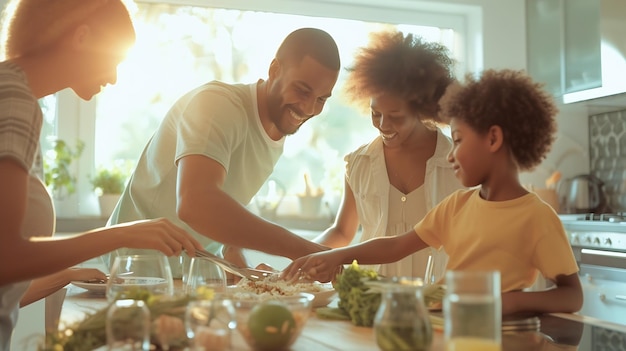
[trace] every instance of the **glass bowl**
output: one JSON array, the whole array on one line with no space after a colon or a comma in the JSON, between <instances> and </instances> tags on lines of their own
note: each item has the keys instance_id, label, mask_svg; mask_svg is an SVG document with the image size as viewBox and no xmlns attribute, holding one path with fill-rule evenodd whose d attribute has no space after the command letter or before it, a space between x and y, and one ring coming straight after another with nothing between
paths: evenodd
<instances>
[{"instance_id":1,"label":"glass bowl","mask_svg":"<svg viewBox=\"0 0 626 351\"><path fill-rule=\"evenodd\" d=\"M257 297L248 295L230 297L234 304L237 323L237 329L247 344L254 350L278 350L287 349L295 343L311 313L314 295L309 293L299 293L295 295L266 298L261 299Z\"/></svg>"}]
</instances>

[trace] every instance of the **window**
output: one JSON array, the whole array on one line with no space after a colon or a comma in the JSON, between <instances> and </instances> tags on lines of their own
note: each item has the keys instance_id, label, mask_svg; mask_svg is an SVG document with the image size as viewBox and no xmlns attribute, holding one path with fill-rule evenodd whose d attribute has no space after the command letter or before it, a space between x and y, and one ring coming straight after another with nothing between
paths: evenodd
<instances>
[{"instance_id":1,"label":"window","mask_svg":"<svg viewBox=\"0 0 626 351\"><path fill-rule=\"evenodd\" d=\"M52 140L57 134L57 100L56 95L49 95L39 100L40 105L43 113L43 122L42 126L41 139L40 139L42 150L49 150L52 146Z\"/></svg>"},{"instance_id":2,"label":"window","mask_svg":"<svg viewBox=\"0 0 626 351\"><path fill-rule=\"evenodd\" d=\"M451 14L443 15L434 13L393 7L394 0L388 8L377 8L373 5L347 6L347 0L323 2L300 0L306 7L292 6L311 15L276 13L277 1L263 2L256 11L207 7L195 5L154 2L139 2L133 10L137 35L137 43L119 68L117 84L106 88L91 102L80 102L76 96L58 100L60 107L65 103L74 107L64 108L68 115L81 115L67 118L80 139L86 141L85 156L80 159L77 215L97 214L97 205L88 183L88 176L95 167L125 160L136 162L148 140L174 102L190 89L211 80L248 83L267 76L269 63L283 38L295 28L313 26L327 30L338 42L343 67L349 66L355 49L367 43L368 33L395 26L401 31L414 33L430 41L437 41L449 47L459 63L457 75L467 71L468 61L463 39L466 22L462 16ZM288 196L305 190L305 173L313 186L322 188L331 202L337 202L343 187L344 166L343 155L371 139L376 133L369 118L342 99L341 92L345 74L343 70L335 89L322 114L309 121L294 135L287 138L284 155L276 166L272 179L285 187ZM237 7L239 3L227 2L216 7ZM344 14L345 19L326 17Z\"/></svg>"}]
</instances>

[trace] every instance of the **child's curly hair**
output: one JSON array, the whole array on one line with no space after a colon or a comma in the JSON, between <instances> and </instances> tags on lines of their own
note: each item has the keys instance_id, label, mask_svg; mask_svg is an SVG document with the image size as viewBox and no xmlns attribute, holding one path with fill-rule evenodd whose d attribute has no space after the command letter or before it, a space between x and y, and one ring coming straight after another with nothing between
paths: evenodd
<instances>
[{"instance_id":1,"label":"child's curly hair","mask_svg":"<svg viewBox=\"0 0 626 351\"><path fill-rule=\"evenodd\" d=\"M453 80L453 74L451 68L454 62L448 55L448 49L441 44L424 42L422 38L409 34L405 35L398 31L384 31L370 34L370 41L368 46L360 48L356 53L353 65L347 68L349 75L345 84L345 93L349 99L358 104L365 109L369 109L369 101L371 97L386 94L402 98L408 101L411 112L417 114L422 121L442 122L438 115L439 109L438 101L445 92L446 88Z\"/></svg>"},{"instance_id":2,"label":"child's curly hair","mask_svg":"<svg viewBox=\"0 0 626 351\"><path fill-rule=\"evenodd\" d=\"M463 86L451 85L449 91L441 101L442 112L443 118L453 118L461 120L466 123L479 133L486 133L491 126L497 125L502 128L504 141L509 147L517 163L521 170L531 170L543 161L548 153L555 138L556 127L555 116L558 111L551 96L544 90L542 85L534 82L523 71L505 70L485 70L478 80L470 75L466 77L467 82Z\"/></svg>"}]
</instances>

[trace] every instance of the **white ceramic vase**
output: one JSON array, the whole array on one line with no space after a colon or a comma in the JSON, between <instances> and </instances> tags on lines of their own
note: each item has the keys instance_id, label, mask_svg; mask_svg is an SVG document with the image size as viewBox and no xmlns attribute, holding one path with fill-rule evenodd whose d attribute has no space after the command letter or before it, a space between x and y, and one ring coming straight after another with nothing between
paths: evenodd
<instances>
[{"instance_id":1,"label":"white ceramic vase","mask_svg":"<svg viewBox=\"0 0 626 351\"><path fill-rule=\"evenodd\" d=\"M121 195L119 194L103 194L98 197L100 209L101 217L106 218L110 217Z\"/></svg>"}]
</instances>

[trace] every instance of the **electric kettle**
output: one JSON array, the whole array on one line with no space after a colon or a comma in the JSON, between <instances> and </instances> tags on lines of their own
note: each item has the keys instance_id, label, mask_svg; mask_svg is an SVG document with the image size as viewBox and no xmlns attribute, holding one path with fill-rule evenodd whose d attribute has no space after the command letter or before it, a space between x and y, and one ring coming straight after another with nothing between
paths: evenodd
<instances>
[{"instance_id":1,"label":"electric kettle","mask_svg":"<svg viewBox=\"0 0 626 351\"><path fill-rule=\"evenodd\" d=\"M560 200L560 207L567 213L596 213L602 210L606 204L604 194L602 188L604 184L600 179L592 175L579 175L572 178L561 181L558 188L558 192Z\"/></svg>"}]
</instances>

